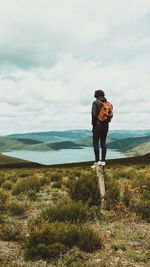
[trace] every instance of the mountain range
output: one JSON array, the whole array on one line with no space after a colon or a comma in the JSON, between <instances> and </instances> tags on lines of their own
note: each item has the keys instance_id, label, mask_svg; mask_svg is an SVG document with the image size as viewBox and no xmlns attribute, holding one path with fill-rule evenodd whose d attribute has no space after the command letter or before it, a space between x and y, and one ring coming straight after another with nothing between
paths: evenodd
<instances>
[{"instance_id":1,"label":"mountain range","mask_svg":"<svg viewBox=\"0 0 150 267\"><path fill-rule=\"evenodd\" d=\"M92 134L91 130L68 130L66 131L56 131L40 132L13 134L4 136L0 136L0 153L13 150L27 150L42 151L46 151L62 149L66 148L67 149L75 148L76 149L80 149L86 146L92 146ZM107 140L107 144L108 148L113 149L117 149L128 155L142 155L150 152L150 130L133 130L135 131L127 130L110 130L108 136Z\"/></svg>"}]
</instances>

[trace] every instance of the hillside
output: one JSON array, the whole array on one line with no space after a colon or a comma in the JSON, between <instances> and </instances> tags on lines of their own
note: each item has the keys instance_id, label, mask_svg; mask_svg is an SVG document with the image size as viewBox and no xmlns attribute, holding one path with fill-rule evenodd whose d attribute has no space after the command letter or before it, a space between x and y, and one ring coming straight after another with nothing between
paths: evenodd
<instances>
[{"instance_id":1,"label":"hillside","mask_svg":"<svg viewBox=\"0 0 150 267\"><path fill-rule=\"evenodd\" d=\"M19 138L31 139L40 141L45 142L56 142L67 141L76 140L81 138L85 138L86 137L91 136L91 131L89 130L70 130L66 131L55 131L41 132L29 133L21 134L17 134L7 135L8 138L18 139Z\"/></svg>"},{"instance_id":2,"label":"hillside","mask_svg":"<svg viewBox=\"0 0 150 267\"><path fill-rule=\"evenodd\" d=\"M2 137L4 138L0 138L0 152L2 152L14 150L21 150L40 151L47 151L61 149L71 149L73 148L78 149L82 149L82 146L84 146L84 144L77 144L71 141L54 142L50 143L47 142L45 143L41 141L33 140L35 139L18 138L12 139L14 138L8 139L10 138L6 138Z\"/></svg>"},{"instance_id":3,"label":"hillside","mask_svg":"<svg viewBox=\"0 0 150 267\"><path fill-rule=\"evenodd\" d=\"M109 133L109 137L110 139L108 140L113 141L120 139L134 138L139 137L150 136L150 130L110 130Z\"/></svg>"},{"instance_id":4,"label":"hillside","mask_svg":"<svg viewBox=\"0 0 150 267\"><path fill-rule=\"evenodd\" d=\"M13 163L26 162L24 160L13 158L8 156L0 155L0 165L5 165Z\"/></svg>"},{"instance_id":5,"label":"hillside","mask_svg":"<svg viewBox=\"0 0 150 267\"><path fill-rule=\"evenodd\" d=\"M134 156L144 155L150 152L150 142L146 142L146 143L138 145L128 150L127 150L126 154L129 156L131 156L136 155Z\"/></svg>"},{"instance_id":6,"label":"hillside","mask_svg":"<svg viewBox=\"0 0 150 267\"><path fill-rule=\"evenodd\" d=\"M5 169L10 168L8 169L13 168L28 168L43 167L43 165L38 163L25 160L13 157L2 155L0 153L0 169L4 168Z\"/></svg>"},{"instance_id":7,"label":"hillside","mask_svg":"<svg viewBox=\"0 0 150 267\"><path fill-rule=\"evenodd\" d=\"M49 151L47 150L52 150L52 148L46 144L40 141L29 139L16 139L5 137L0 137L0 152L15 150L32 150L39 151L43 150Z\"/></svg>"},{"instance_id":8,"label":"hillside","mask_svg":"<svg viewBox=\"0 0 150 267\"><path fill-rule=\"evenodd\" d=\"M91 130L69 130L65 131L53 131L43 132L27 133L15 134L7 135L8 138L24 138L36 140L44 142L50 141L50 142L71 140L75 140L82 139L92 136L92 134ZM150 135L150 130L110 130L109 133L109 142L114 141L120 139L130 138L135 137L139 137L146 136Z\"/></svg>"},{"instance_id":9,"label":"hillside","mask_svg":"<svg viewBox=\"0 0 150 267\"><path fill-rule=\"evenodd\" d=\"M4 152L14 150L20 150L41 151L46 151L62 149L69 149L76 148L80 149L86 146L92 146L92 132L89 130L70 130L66 131L55 131L34 133L16 134L5 136L0 136L0 152ZM111 149L117 149L128 155L134 155L138 154L138 155L150 152L149 149L144 150L146 146L145 144L150 141L150 130L138 131L122 131L124 130L112 131L110 130L108 135L107 142L107 147ZM139 145L144 145L144 146L139 147Z\"/></svg>"},{"instance_id":10,"label":"hillside","mask_svg":"<svg viewBox=\"0 0 150 267\"><path fill-rule=\"evenodd\" d=\"M140 137L130 138L122 139L108 143L108 146L107 147L111 149L117 149L123 152L127 152L131 150L132 149L137 146L145 143L150 142L150 136L142 136L144 137Z\"/></svg>"},{"instance_id":11,"label":"hillside","mask_svg":"<svg viewBox=\"0 0 150 267\"><path fill-rule=\"evenodd\" d=\"M50 143L49 145L51 148L56 149L82 149L84 145L83 144L81 145L73 143L75 142L69 141L62 141L64 142Z\"/></svg>"}]
</instances>

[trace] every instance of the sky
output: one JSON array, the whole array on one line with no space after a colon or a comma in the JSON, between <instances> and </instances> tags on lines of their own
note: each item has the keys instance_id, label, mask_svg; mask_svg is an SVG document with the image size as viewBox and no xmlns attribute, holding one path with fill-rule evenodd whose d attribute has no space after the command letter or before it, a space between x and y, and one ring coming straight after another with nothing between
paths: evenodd
<instances>
[{"instance_id":1,"label":"sky","mask_svg":"<svg viewBox=\"0 0 150 267\"><path fill-rule=\"evenodd\" d=\"M110 125L110 130L126 129L124 130L150 129L149 123L150 81L150 0L144 0L46 0L0 0L0 135L15 133L77 129L91 129L91 107L94 100L94 90L103 89L107 98L114 106L114 116Z\"/></svg>"}]
</instances>

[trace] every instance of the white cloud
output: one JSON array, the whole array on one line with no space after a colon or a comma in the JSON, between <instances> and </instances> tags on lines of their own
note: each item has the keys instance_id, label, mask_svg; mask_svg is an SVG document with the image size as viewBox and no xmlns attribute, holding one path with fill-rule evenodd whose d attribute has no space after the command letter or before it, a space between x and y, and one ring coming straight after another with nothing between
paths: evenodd
<instances>
[{"instance_id":1,"label":"white cloud","mask_svg":"<svg viewBox=\"0 0 150 267\"><path fill-rule=\"evenodd\" d=\"M149 86L150 81L149 68L149 49L149 28L147 24L150 20L150 2L146 0L121 0L109 0L104 1L100 0L91 1L87 0L54 0L35 0L27 1L23 0L5 1L0 0L1 7L0 13L0 113L1 133L62 129L85 128L90 128L91 119L90 115L93 98L94 90L101 89L105 90L107 98L114 104L114 117L110 127L114 129L123 128L132 129L148 128L148 108L150 95Z\"/></svg>"}]
</instances>

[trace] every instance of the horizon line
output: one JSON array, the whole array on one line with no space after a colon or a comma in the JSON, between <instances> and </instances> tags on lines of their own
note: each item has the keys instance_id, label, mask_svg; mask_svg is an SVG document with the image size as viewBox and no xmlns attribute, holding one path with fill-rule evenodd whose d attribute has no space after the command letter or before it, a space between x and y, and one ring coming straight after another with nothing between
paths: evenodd
<instances>
[{"instance_id":1,"label":"horizon line","mask_svg":"<svg viewBox=\"0 0 150 267\"><path fill-rule=\"evenodd\" d=\"M92 131L91 129L87 129L83 128L84 129L73 129L57 130L45 130L41 131L41 130L32 132L26 131L28 132L18 132L8 133L0 135L0 137L3 136L7 136L17 134L30 134L41 133L56 132L60 132L75 131ZM150 129L110 129L109 132L116 131L131 131L129 132L134 131L150 131Z\"/></svg>"}]
</instances>

